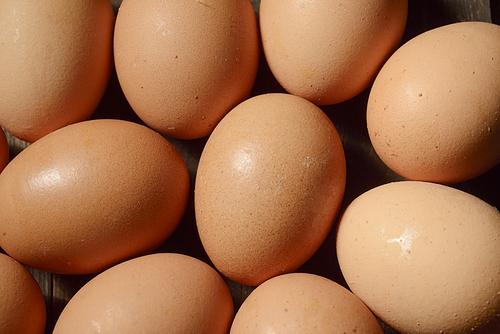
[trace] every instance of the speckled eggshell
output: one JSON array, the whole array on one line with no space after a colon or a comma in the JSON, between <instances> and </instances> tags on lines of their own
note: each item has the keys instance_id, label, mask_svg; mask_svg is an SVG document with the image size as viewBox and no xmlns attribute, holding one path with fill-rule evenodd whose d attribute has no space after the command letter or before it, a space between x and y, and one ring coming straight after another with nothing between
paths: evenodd
<instances>
[{"instance_id":1,"label":"speckled eggshell","mask_svg":"<svg viewBox=\"0 0 500 334\"><path fill-rule=\"evenodd\" d=\"M100 271L118 262L153 250L164 242L177 227L185 211L189 194L189 179L187 169L181 156L165 138L145 126L126 121L101 119L81 122L64 127L45 136L29 146L13 159L0 175L0 246L11 256L22 263L37 269L64 274L86 274Z\"/></svg>"},{"instance_id":2,"label":"speckled eggshell","mask_svg":"<svg viewBox=\"0 0 500 334\"><path fill-rule=\"evenodd\" d=\"M1 128L0 129L0 173L5 167L8 163L10 158L9 155L9 148L7 140L5 134Z\"/></svg>"},{"instance_id":3,"label":"speckled eggshell","mask_svg":"<svg viewBox=\"0 0 500 334\"><path fill-rule=\"evenodd\" d=\"M289 92L307 99L319 105L327 105L343 102L359 94L371 84L383 64L394 50L399 46L406 24L408 5L408 0L330 1L294 0L262 0L260 4L259 17L264 54L271 70L279 83Z\"/></svg>"},{"instance_id":4,"label":"speckled eggshell","mask_svg":"<svg viewBox=\"0 0 500 334\"><path fill-rule=\"evenodd\" d=\"M0 4L0 125L13 135L25 141L32 142L49 133L68 124L88 119L96 109L106 89L112 71L112 38L115 19L113 9L109 0L74 0L70 1L56 0L33 1L21 0L3 0Z\"/></svg>"},{"instance_id":5,"label":"speckled eggshell","mask_svg":"<svg viewBox=\"0 0 500 334\"><path fill-rule=\"evenodd\" d=\"M383 330L375 317L363 302L348 290L332 280L316 275L304 273L289 273L269 279L256 288L245 300L238 311L231 327L230 334L265 334L269 333L282 334L324 333L349 333L384 334Z\"/></svg>"},{"instance_id":6,"label":"speckled eggshell","mask_svg":"<svg viewBox=\"0 0 500 334\"><path fill-rule=\"evenodd\" d=\"M472 195L446 185L416 181L401 181L378 186L357 197L347 208L339 222L336 243L338 260L343 274L350 289L385 323L401 333L443 333L450 334L469 333L500 315L500 213L491 205Z\"/></svg>"},{"instance_id":7,"label":"speckled eggshell","mask_svg":"<svg viewBox=\"0 0 500 334\"><path fill-rule=\"evenodd\" d=\"M147 124L158 131L171 137L186 139L193 139L206 136L211 133L216 125L229 110L248 97L255 81L259 60L259 37L256 15L249 0L215 1L211 0L123 0L117 16L114 41L114 54L118 78L126 98L137 115Z\"/></svg>"},{"instance_id":8,"label":"speckled eggshell","mask_svg":"<svg viewBox=\"0 0 500 334\"><path fill-rule=\"evenodd\" d=\"M26 268L18 262L7 255L0 252L0 333L19 334L41 334L45 333L46 319L46 307L44 297L40 288L36 280Z\"/></svg>"},{"instance_id":9,"label":"speckled eggshell","mask_svg":"<svg viewBox=\"0 0 500 334\"><path fill-rule=\"evenodd\" d=\"M195 258L186 255L170 253L159 253L140 257L121 263L99 274L80 289L67 304L57 321L53 334L80 333L118 333L122 334L133 333L161 333L182 334L186 333L207 334L226 334L233 319L234 310L230 292L222 277L209 265Z\"/></svg>"},{"instance_id":10,"label":"speckled eggshell","mask_svg":"<svg viewBox=\"0 0 500 334\"><path fill-rule=\"evenodd\" d=\"M367 109L367 123L370 139L377 154L388 167L407 179L451 184L469 180L482 174L500 162L500 26L483 22L462 22L439 27L416 36L398 49L380 71L370 92Z\"/></svg>"},{"instance_id":11,"label":"speckled eggshell","mask_svg":"<svg viewBox=\"0 0 500 334\"><path fill-rule=\"evenodd\" d=\"M334 124L320 108L305 99L293 95L276 93L256 96L245 101L228 113L210 136L200 158L195 185L195 211L198 230L203 245L209 257L222 274L238 283L254 286L278 274L294 271L314 254L330 231L342 202L346 180L346 166L343 147Z\"/></svg>"}]
</instances>

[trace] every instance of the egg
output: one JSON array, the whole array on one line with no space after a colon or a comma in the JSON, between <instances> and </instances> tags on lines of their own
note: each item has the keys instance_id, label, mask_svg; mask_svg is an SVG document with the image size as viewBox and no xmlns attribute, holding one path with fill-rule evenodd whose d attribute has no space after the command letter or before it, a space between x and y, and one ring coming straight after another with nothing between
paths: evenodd
<instances>
[{"instance_id":1,"label":"egg","mask_svg":"<svg viewBox=\"0 0 500 334\"><path fill-rule=\"evenodd\" d=\"M183 139L195 139L209 135L220 120L226 113L249 96L257 74L260 52L260 45L256 15L249 0L216 1L210 0L123 0L117 16L114 38L114 54L118 79L126 98L135 112L147 125L168 136Z\"/></svg>"},{"instance_id":2,"label":"egg","mask_svg":"<svg viewBox=\"0 0 500 334\"><path fill-rule=\"evenodd\" d=\"M230 334L254 334L281 333L285 334L320 333L351 333L384 334L383 330L375 317L362 301L344 287L333 281L318 275L303 273L290 273L274 277L266 281L253 290L240 307L231 326Z\"/></svg>"},{"instance_id":3,"label":"egg","mask_svg":"<svg viewBox=\"0 0 500 334\"><path fill-rule=\"evenodd\" d=\"M217 269L230 280L246 285L255 286L276 275L294 271L313 255L325 239L331 229L343 199L346 180L346 163L342 144L334 124L320 108L303 98L283 93L271 93L253 97L239 104L224 117L210 136L201 154L195 182L194 199L196 222L199 236L206 252Z\"/></svg>"},{"instance_id":4,"label":"egg","mask_svg":"<svg viewBox=\"0 0 500 334\"><path fill-rule=\"evenodd\" d=\"M189 195L189 178L186 166L181 156L165 138L147 127L129 121L101 119L85 121L70 125L50 133L29 146L14 158L0 175L0 245L7 253L20 262L36 269L63 274L86 274L98 272L120 261L152 251L164 242L176 228L183 216Z\"/></svg>"},{"instance_id":5,"label":"egg","mask_svg":"<svg viewBox=\"0 0 500 334\"><path fill-rule=\"evenodd\" d=\"M28 142L32 142L57 129L69 124L88 119L94 112L103 96L110 78L112 67L112 38L115 19L113 9L109 0L83 0L67 1L55 0L35 1L5 0L0 5L0 125L17 138Z\"/></svg>"},{"instance_id":6,"label":"egg","mask_svg":"<svg viewBox=\"0 0 500 334\"><path fill-rule=\"evenodd\" d=\"M37 282L30 272L21 264L7 255L0 253L0 301L0 333L25 334L41 334L45 333L46 321L46 307L44 297L40 288Z\"/></svg>"},{"instance_id":7,"label":"egg","mask_svg":"<svg viewBox=\"0 0 500 334\"><path fill-rule=\"evenodd\" d=\"M500 25L483 22L460 22L439 27L416 36L398 49L385 64L377 76L369 95L366 117L368 130L371 142L380 159L392 170L407 179L452 184L471 180L500 163Z\"/></svg>"},{"instance_id":8,"label":"egg","mask_svg":"<svg viewBox=\"0 0 500 334\"><path fill-rule=\"evenodd\" d=\"M186 255L170 253L158 253L135 258L112 267L93 278L74 295L63 310L56 323L53 333L125 333L172 333L227 334L234 314L233 305L229 289L219 274L207 264L195 258Z\"/></svg>"},{"instance_id":9,"label":"egg","mask_svg":"<svg viewBox=\"0 0 500 334\"><path fill-rule=\"evenodd\" d=\"M291 1L275 0L261 0L259 14L262 43L265 57L274 76L287 92L307 99L319 105L330 105L346 101L361 93L372 83L378 71L390 55L399 45L405 29L408 7L408 0L373 0L360 2L351 0L338 2L330 1L296 0Z\"/></svg>"},{"instance_id":10,"label":"egg","mask_svg":"<svg viewBox=\"0 0 500 334\"><path fill-rule=\"evenodd\" d=\"M7 140L5 134L0 127L0 174L3 169L8 163L10 158L9 155L9 148Z\"/></svg>"},{"instance_id":11,"label":"egg","mask_svg":"<svg viewBox=\"0 0 500 334\"><path fill-rule=\"evenodd\" d=\"M446 185L417 181L400 181L381 185L362 194L350 203L339 221L336 240L336 250L341 270L350 289L357 296L385 323L400 333L468 333L478 329L500 315L500 214L495 207L470 194Z\"/></svg>"}]
</instances>

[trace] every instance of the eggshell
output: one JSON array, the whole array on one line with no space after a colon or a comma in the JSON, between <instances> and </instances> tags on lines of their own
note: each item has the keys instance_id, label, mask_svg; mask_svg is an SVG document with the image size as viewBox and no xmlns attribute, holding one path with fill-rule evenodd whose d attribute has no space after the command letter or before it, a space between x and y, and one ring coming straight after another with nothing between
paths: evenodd
<instances>
[{"instance_id":1,"label":"eggshell","mask_svg":"<svg viewBox=\"0 0 500 334\"><path fill-rule=\"evenodd\" d=\"M9 148L7 140L5 134L1 128L0 129L0 173L5 167L8 163L10 158L9 157Z\"/></svg>"},{"instance_id":2,"label":"eggshell","mask_svg":"<svg viewBox=\"0 0 500 334\"><path fill-rule=\"evenodd\" d=\"M370 139L377 154L388 167L407 179L451 184L469 180L482 174L500 162L500 26L484 22L462 22L439 27L417 36L398 49L380 71L370 92L367 109L367 123Z\"/></svg>"},{"instance_id":3,"label":"eggshell","mask_svg":"<svg viewBox=\"0 0 500 334\"><path fill-rule=\"evenodd\" d=\"M264 54L271 70L279 83L289 92L307 99L319 105L336 104L347 100L359 94L371 84L380 68L394 50L399 46L406 24L408 5L407 0L331 1L293 0L262 0L260 4L259 17Z\"/></svg>"},{"instance_id":4,"label":"eggshell","mask_svg":"<svg viewBox=\"0 0 500 334\"><path fill-rule=\"evenodd\" d=\"M100 271L122 260L154 250L167 239L180 222L186 207L189 194L189 179L187 169L180 155L166 139L147 127L127 121L102 119L82 122L64 127L47 135L29 146L13 159L0 175L0 246L15 259L36 269L65 274L86 274Z\"/></svg>"},{"instance_id":5,"label":"eggshell","mask_svg":"<svg viewBox=\"0 0 500 334\"><path fill-rule=\"evenodd\" d=\"M162 133L175 138L188 139L200 138L209 135L215 126L230 109L248 97L256 77L259 60L259 37L256 16L251 3L247 0L218 1L208 0L123 0L117 16L114 40L114 53L118 78L126 98L135 112L146 124Z\"/></svg>"},{"instance_id":6,"label":"eggshell","mask_svg":"<svg viewBox=\"0 0 500 334\"><path fill-rule=\"evenodd\" d=\"M277 334L328 333L353 333L380 334L384 333L376 318L361 300L345 288L333 281L317 275L302 273L290 273L271 278L256 288L245 300L238 311L231 327L230 334L237 334L249 333L256 334L273 333Z\"/></svg>"},{"instance_id":7,"label":"eggshell","mask_svg":"<svg viewBox=\"0 0 500 334\"><path fill-rule=\"evenodd\" d=\"M170 333L174 334L195 333L199 334L218 333L224 334L228 332L234 313L233 305L229 289L219 274L207 264L195 258L185 255L169 253L159 253L136 258L117 265L98 275L79 290L67 304L56 323L53 333L88 333L92 332L107 333Z\"/></svg>"},{"instance_id":8,"label":"eggshell","mask_svg":"<svg viewBox=\"0 0 500 334\"><path fill-rule=\"evenodd\" d=\"M195 211L198 230L203 246L213 263L222 274L238 283L255 286L278 274L294 271L314 254L329 233L342 201L346 183L346 168L343 147L334 125L321 109L307 100L293 95L276 93L256 96L245 101L228 113L210 136L200 157L195 186Z\"/></svg>"},{"instance_id":9,"label":"eggshell","mask_svg":"<svg viewBox=\"0 0 500 334\"><path fill-rule=\"evenodd\" d=\"M19 0L5 0L0 2L0 82L0 124L11 134L25 141L32 142L49 133L68 124L88 119L97 107L108 84L112 68L112 39L114 23L114 13L109 0L74 0L70 1L54 0L35 1Z\"/></svg>"},{"instance_id":10,"label":"eggshell","mask_svg":"<svg viewBox=\"0 0 500 334\"><path fill-rule=\"evenodd\" d=\"M475 196L445 185L415 181L401 181L382 185L370 190L356 198L347 208L339 222L337 238L337 254L341 270L350 289L385 323L401 333L468 333L475 330L500 314L500 213L493 207Z\"/></svg>"},{"instance_id":11,"label":"eggshell","mask_svg":"<svg viewBox=\"0 0 500 334\"><path fill-rule=\"evenodd\" d=\"M12 334L41 334L45 333L46 319L46 307L44 297L40 288L37 282L28 270L18 262L7 255L0 253L0 332Z\"/></svg>"}]
</instances>

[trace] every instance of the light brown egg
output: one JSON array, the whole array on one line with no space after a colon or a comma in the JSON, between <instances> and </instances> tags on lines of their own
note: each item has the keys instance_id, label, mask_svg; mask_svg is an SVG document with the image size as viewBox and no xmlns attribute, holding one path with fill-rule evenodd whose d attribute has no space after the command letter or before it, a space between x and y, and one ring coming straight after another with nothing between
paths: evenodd
<instances>
[{"instance_id":1,"label":"light brown egg","mask_svg":"<svg viewBox=\"0 0 500 334\"><path fill-rule=\"evenodd\" d=\"M28 270L21 264L5 254L0 253L0 332L12 334L41 334L45 333L46 319L46 307L44 297L40 288L37 282Z\"/></svg>"},{"instance_id":2,"label":"light brown egg","mask_svg":"<svg viewBox=\"0 0 500 334\"><path fill-rule=\"evenodd\" d=\"M363 302L348 290L332 280L317 275L302 273L290 273L271 278L260 285L247 297L237 312L230 331L231 334L265 334L269 333L282 334L325 333L350 333L383 334L383 330L375 317Z\"/></svg>"},{"instance_id":3,"label":"light brown egg","mask_svg":"<svg viewBox=\"0 0 500 334\"><path fill-rule=\"evenodd\" d=\"M500 26L483 22L462 22L436 28L415 37L397 50L380 71L370 92L367 110L367 123L370 139L377 154L388 167L406 179L452 184L472 179L487 171L500 162Z\"/></svg>"},{"instance_id":4,"label":"light brown egg","mask_svg":"<svg viewBox=\"0 0 500 334\"><path fill-rule=\"evenodd\" d=\"M32 142L49 133L68 124L88 119L98 106L108 84L112 68L112 38L114 23L114 13L109 0L76 0L72 1L52 0L37 1L17 0L5 0L0 3L0 81L0 125L13 135L25 141Z\"/></svg>"},{"instance_id":5,"label":"light brown egg","mask_svg":"<svg viewBox=\"0 0 500 334\"><path fill-rule=\"evenodd\" d=\"M330 231L342 202L346 180L346 166L343 148L335 126L321 109L305 99L287 94L265 94L246 100L227 114L210 136L200 158L195 185L195 211L198 230L204 248L218 270L224 275L235 282L247 285L257 285L278 274L294 271L314 254Z\"/></svg>"},{"instance_id":6,"label":"light brown egg","mask_svg":"<svg viewBox=\"0 0 500 334\"><path fill-rule=\"evenodd\" d=\"M186 333L207 334L227 334L234 314L233 304L229 290L221 276L209 265L195 258L180 254L166 253L159 253L136 258L117 265L103 272L91 280L76 293L66 306L57 321L53 333L118 333L122 334L131 333L161 333L182 334Z\"/></svg>"},{"instance_id":7,"label":"light brown egg","mask_svg":"<svg viewBox=\"0 0 500 334\"><path fill-rule=\"evenodd\" d=\"M123 91L129 103L138 116L147 124L158 131L171 137L189 139L204 137L211 133L215 126L230 109L248 97L256 77L259 60L259 38L256 16L251 3L247 0L218 1L210 0L123 0L117 16L114 40L114 53L118 78Z\"/></svg>"},{"instance_id":8,"label":"light brown egg","mask_svg":"<svg viewBox=\"0 0 500 334\"><path fill-rule=\"evenodd\" d=\"M291 1L275 0L262 0L260 4L259 17L264 54L271 70L279 83L289 92L307 99L319 105L327 105L343 102L359 94L371 84L382 65L399 44L405 29L408 7L408 0L327 1L295 0Z\"/></svg>"},{"instance_id":9,"label":"light brown egg","mask_svg":"<svg viewBox=\"0 0 500 334\"><path fill-rule=\"evenodd\" d=\"M13 159L0 175L0 246L11 256L22 263L37 269L64 274L85 274L100 271L118 262L153 250L164 242L176 228L185 211L189 194L189 179L186 166L180 155L166 139L147 127L127 121L102 119L82 122L70 125L49 134L29 146Z\"/></svg>"},{"instance_id":10,"label":"light brown egg","mask_svg":"<svg viewBox=\"0 0 500 334\"><path fill-rule=\"evenodd\" d=\"M458 334L473 331L500 315L500 213L492 206L472 195L445 185L415 181L400 181L379 186L359 196L347 208L339 222L336 244L340 267L350 289L385 323L401 333L433 334L437 333Z\"/></svg>"},{"instance_id":11,"label":"light brown egg","mask_svg":"<svg viewBox=\"0 0 500 334\"><path fill-rule=\"evenodd\" d=\"M8 163L10 158L9 157L9 148L7 140L5 134L0 127L0 174L3 169Z\"/></svg>"}]
</instances>

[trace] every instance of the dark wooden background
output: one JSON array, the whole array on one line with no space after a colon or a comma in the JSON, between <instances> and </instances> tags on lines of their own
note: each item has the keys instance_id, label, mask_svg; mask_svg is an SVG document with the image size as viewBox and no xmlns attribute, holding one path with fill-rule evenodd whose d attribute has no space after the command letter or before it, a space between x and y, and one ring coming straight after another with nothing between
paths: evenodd
<instances>
[{"instance_id":1,"label":"dark wooden background","mask_svg":"<svg viewBox=\"0 0 500 334\"><path fill-rule=\"evenodd\" d=\"M369 89L356 97L338 105L321 107L333 121L338 130L344 145L348 171L347 187L343 204L343 208L361 193L381 184L401 178L386 168L373 151L366 129L365 112ZM407 26L402 43L427 30L450 23L475 20L500 24L500 0L409 0L409 10ZM46 333L51 333L59 315L70 298L87 282L96 275L66 275L54 274L28 268L40 285L45 297L47 308L47 326ZM175 232L156 252L176 252L194 256L211 264L202 246L197 234L194 215L192 195L184 218ZM334 236L332 232L317 253L298 270L324 276L346 286L337 263L334 242ZM115 75L113 75L105 95L93 118L114 118L130 120L142 123L135 115L123 96ZM500 177L500 165L474 180L453 186L475 195L496 207L500 207L499 183ZM206 138L186 141L166 138L179 150L189 169L192 190L197 166ZM256 95L268 92L284 92L272 76L262 55L259 72L252 95ZM232 294L236 311L254 287L245 286L226 280ZM28 145L7 133L11 160ZM259 10L260 0L251 0L257 15ZM122 0L110 0L116 12ZM490 333L500 333L500 326L496 325ZM385 333L396 333L384 325Z\"/></svg>"}]
</instances>

